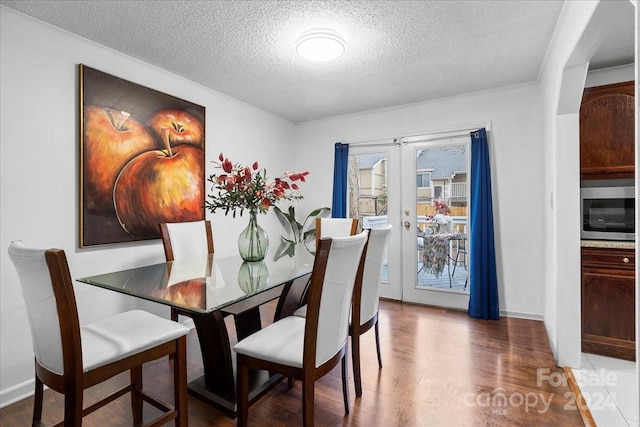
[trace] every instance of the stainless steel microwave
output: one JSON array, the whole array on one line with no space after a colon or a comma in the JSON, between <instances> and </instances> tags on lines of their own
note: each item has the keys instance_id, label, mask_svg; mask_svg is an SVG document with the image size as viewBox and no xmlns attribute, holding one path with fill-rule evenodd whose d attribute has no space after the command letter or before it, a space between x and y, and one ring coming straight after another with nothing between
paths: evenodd
<instances>
[{"instance_id":1,"label":"stainless steel microwave","mask_svg":"<svg viewBox=\"0 0 640 427\"><path fill-rule=\"evenodd\" d=\"M581 214L582 220L581 239L616 240L630 241L635 240L635 190L633 186L615 186L611 187L597 187L581 188Z\"/></svg>"}]
</instances>

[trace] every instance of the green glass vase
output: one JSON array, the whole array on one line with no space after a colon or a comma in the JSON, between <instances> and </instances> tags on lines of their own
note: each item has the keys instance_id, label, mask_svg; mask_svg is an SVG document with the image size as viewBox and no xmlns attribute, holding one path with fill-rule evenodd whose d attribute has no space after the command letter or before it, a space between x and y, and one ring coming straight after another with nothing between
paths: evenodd
<instances>
[{"instance_id":1,"label":"green glass vase","mask_svg":"<svg viewBox=\"0 0 640 427\"><path fill-rule=\"evenodd\" d=\"M243 262L238 273L238 283L241 289L247 294L251 294L259 291L265 287L268 283L268 268L264 261L258 262Z\"/></svg>"},{"instance_id":2,"label":"green glass vase","mask_svg":"<svg viewBox=\"0 0 640 427\"><path fill-rule=\"evenodd\" d=\"M269 241L267 234L257 223L257 215L255 211L250 211L250 218L249 223L245 229L240 234L238 238L238 247L240 255L244 261L251 262L262 261L265 257L268 251Z\"/></svg>"}]
</instances>

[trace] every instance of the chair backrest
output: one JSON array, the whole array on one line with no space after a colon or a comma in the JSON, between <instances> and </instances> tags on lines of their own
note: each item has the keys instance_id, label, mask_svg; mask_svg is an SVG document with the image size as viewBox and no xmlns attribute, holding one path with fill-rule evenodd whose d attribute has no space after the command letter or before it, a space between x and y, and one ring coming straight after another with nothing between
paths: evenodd
<instances>
[{"instance_id":1,"label":"chair backrest","mask_svg":"<svg viewBox=\"0 0 640 427\"><path fill-rule=\"evenodd\" d=\"M362 280L357 283L354 292L354 313L360 311L360 325L364 324L372 318L378 312L379 298L379 287L381 275L383 267L384 255L388 240L392 230L392 225L388 225L382 228L374 229L369 230L369 236L364 259L364 267L362 276Z\"/></svg>"},{"instance_id":2,"label":"chair backrest","mask_svg":"<svg viewBox=\"0 0 640 427\"><path fill-rule=\"evenodd\" d=\"M346 343L348 333L349 319L354 285L358 272L362 267L361 259L366 241L368 232L365 231L355 236L337 238L322 238L316 252L308 299L305 332L304 364L313 363L317 367L335 356Z\"/></svg>"},{"instance_id":3,"label":"chair backrest","mask_svg":"<svg viewBox=\"0 0 640 427\"><path fill-rule=\"evenodd\" d=\"M54 373L59 375L82 372L82 356L80 336L80 329L75 296L66 258L64 251L57 249L46 250L26 248L21 241L13 241L9 247L8 252L18 274L31 330L34 353L39 364Z\"/></svg>"},{"instance_id":4,"label":"chair backrest","mask_svg":"<svg viewBox=\"0 0 640 427\"><path fill-rule=\"evenodd\" d=\"M160 224L160 231L165 253L166 259L168 261L204 255L213 254L214 250L213 237L211 227L211 223L208 219L200 221L175 223L164 223Z\"/></svg>"},{"instance_id":5,"label":"chair backrest","mask_svg":"<svg viewBox=\"0 0 640 427\"><path fill-rule=\"evenodd\" d=\"M320 238L327 237L331 238L336 237L345 237L355 235L358 227L358 219L346 218L316 218L316 226L315 230L316 242L316 247L318 247Z\"/></svg>"}]
</instances>

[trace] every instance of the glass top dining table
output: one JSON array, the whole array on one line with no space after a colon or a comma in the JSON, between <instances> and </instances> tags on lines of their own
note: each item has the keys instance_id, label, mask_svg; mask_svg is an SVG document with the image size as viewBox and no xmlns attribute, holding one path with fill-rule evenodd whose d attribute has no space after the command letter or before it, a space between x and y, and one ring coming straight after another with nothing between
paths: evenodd
<instances>
[{"instance_id":1,"label":"glass top dining table","mask_svg":"<svg viewBox=\"0 0 640 427\"><path fill-rule=\"evenodd\" d=\"M309 274L313 266L313 255L306 250L300 250L293 257L285 256L275 260L268 258L259 262L244 262L238 255L224 256L213 254L203 257L187 258L76 279L80 282L88 284L197 313L207 313L218 310L296 279Z\"/></svg>"},{"instance_id":2,"label":"glass top dining table","mask_svg":"<svg viewBox=\"0 0 640 427\"><path fill-rule=\"evenodd\" d=\"M235 386L236 378L233 351L225 317L232 316L234 320L236 340L240 340L261 328L260 305L278 298L274 320L290 315L300 306L312 271L314 256L304 247L298 247L292 256L286 255L275 259L271 256L260 262L245 262L238 256L211 255L171 261L76 279L80 282L177 308L180 314L189 315L193 320L200 344L204 375L190 382L188 386L190 393L221 410L233 418L237 413ZM250 375L250 401L255 401L282 378L265 371L252 371Z\"/></svg>"}]
</instances>

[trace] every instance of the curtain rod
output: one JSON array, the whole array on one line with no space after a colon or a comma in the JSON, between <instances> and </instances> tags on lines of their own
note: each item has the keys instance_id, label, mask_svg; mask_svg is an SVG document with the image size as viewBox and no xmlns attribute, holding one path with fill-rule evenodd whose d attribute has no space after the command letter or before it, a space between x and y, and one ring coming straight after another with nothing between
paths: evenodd
<instances>
[{"instance_id":1,"label":"curtain rod","mask_svg":"<svg viewBox=\"0 0 640 427\"><path fill-rule=\"evenodd\" d=\"M410 136L401 138L402 143L414 143L423 142L444 140L454 138L471 136L469 135L479 130L478 126L473 128L463 129L452 131L418 135L414 136Z\"/></svg>"},{"instance_id":2,"label":"curtain rod","mask_svg":"<svg viewBox=\"0 0 640 427\"><path fill-rule=\"evenodd\" d=\"M428 133L422 133L397 137L390 137L372 140L364 140L352 142L344 141L351 146L358 147L378 147L394 145L400 145L400 143L404 141L408 143L434 141L449 139L453 137L467 136L483 127L490 132L492 123L490 121L482 125L460 129L436 131Z\"/></svg>"}]
</instances>

